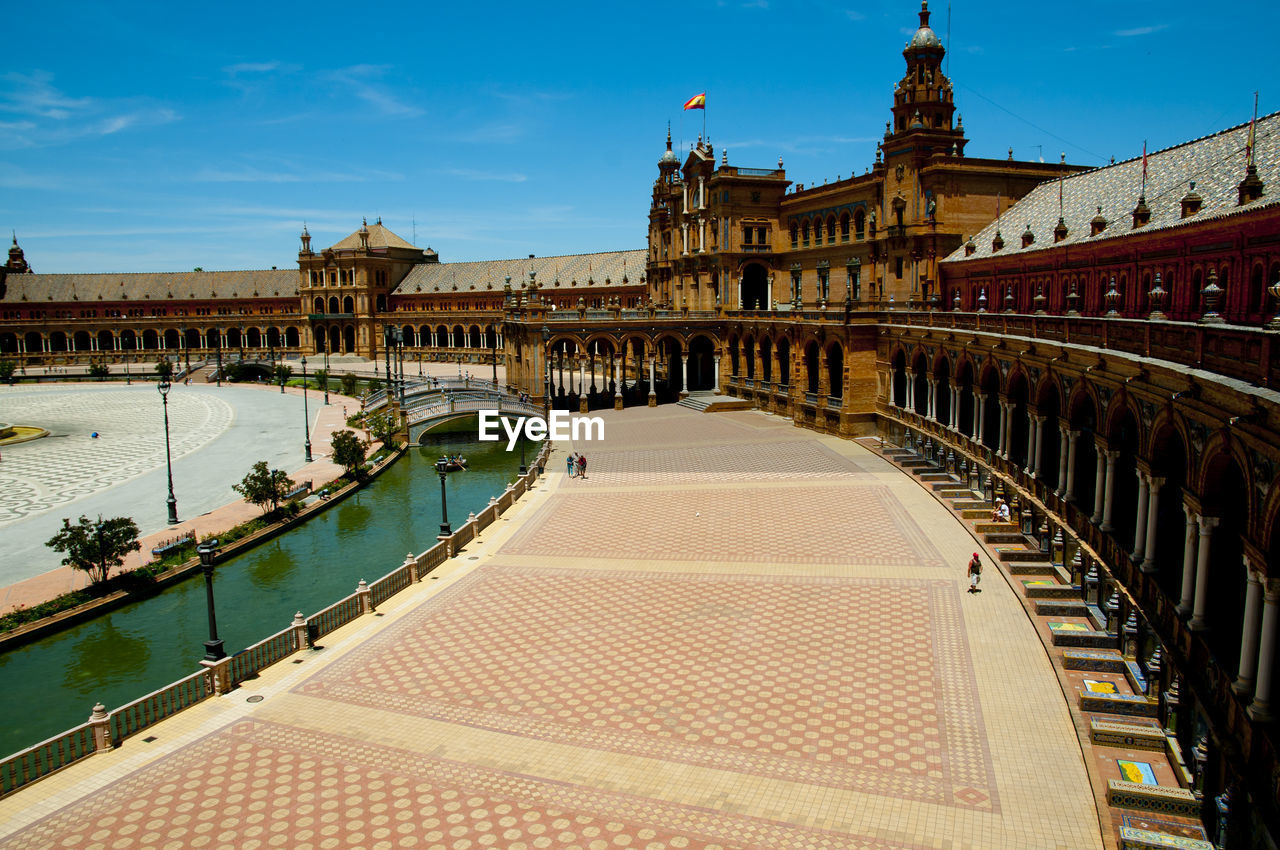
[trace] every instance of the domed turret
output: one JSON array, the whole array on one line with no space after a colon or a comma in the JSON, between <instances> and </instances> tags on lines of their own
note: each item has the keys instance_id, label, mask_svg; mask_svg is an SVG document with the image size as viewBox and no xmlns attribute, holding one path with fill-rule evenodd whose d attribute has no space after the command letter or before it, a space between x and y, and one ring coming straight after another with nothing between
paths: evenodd
<instances>
[{"instance_id":1,"label":"domed turret","mask_svg":"<svg viewBox=\"0 0 1280 850\"><path fill-rule=\"evenodd\" d=\"M927 0L922 0L922 8L919 14L920 18L920 24L907 46L907 50L926 48L932 48L941 49L943 46L941 41L929 24L930 13L927 6Z\"/></svg>"},{"instance_id":2,"label":"domed turret","mask_svg":"<svg viewBox=\"0 0 1280 850\"><path fill-rule=\"evenodd\" d=\"M24 253L16 241L16 231L13 235L13 240L8 252L8 262L5 268L11 273L29 273L30 269L25 260Z\"/></svg>"},{"instance_id":3,"label":"domed turret","mask_svg":"<svg viewBox=\"0 0 1280 850\"><path fill-rule=\"evenodd\" d=\"M666 145L666 149L659 161L660 168L675 167L679 166L679 159L672 149L672 142L670 128L668 126Z\"/></svg>"}]
</instances>

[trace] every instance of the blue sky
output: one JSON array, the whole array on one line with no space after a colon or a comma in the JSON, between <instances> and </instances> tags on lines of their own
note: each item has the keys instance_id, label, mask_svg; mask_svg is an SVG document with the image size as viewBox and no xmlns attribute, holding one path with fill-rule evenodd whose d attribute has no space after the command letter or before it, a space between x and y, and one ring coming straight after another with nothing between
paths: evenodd
<instances>
[{"instance_id":1,"label":"blue sky","mask_svg":"<svg viewBox=\"0 0 1280 850\"><path fill-rule=\"evenodd\" d=\"M643 248L649 192L670 119L677 145L696 139L703 115L679 109L690 95L708 91L707 132L733 165L770 168L782 156L791 180L811 184L865 170L889 115L892 86L903 74L902 46L917 24L918 2L869 3L691 0L630 5L509 3L389 4L11 4L6 10L0 77L0 228L16 230L29 262L40 272L143 271L287 267L296 263L297 235L305 219L318 247L331 244L374 217L447 261ZM1089 2L1070 4L951 4L950 72L973 156L1042 158L1094 165L1164 147L1248 120L1254 92L1276 78L1268 37L1280 30L1276 4L1222 4L1209 19L1202 5ZM932 24L945 40L948 5L934 2ZM1260 113L1280 109L1280 91L1261 91ZM1240 44L1251 32L1263 35L1253 49Z\"/></svg>"}]
</instances>

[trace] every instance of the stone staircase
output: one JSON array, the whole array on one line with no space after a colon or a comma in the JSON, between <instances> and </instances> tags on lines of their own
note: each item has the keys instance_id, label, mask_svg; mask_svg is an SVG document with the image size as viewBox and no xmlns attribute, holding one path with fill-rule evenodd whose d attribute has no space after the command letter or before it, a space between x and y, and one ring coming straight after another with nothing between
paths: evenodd
<instances>
[{"instance_id":1,"label":"stone staircase","mask_svg":"<svg viewBox=\"0 0 1280 850\"><path fill-rule=\"evenodd\" d=\"M1075 688L1074 710L1085 722L1096 761L1095 781L1105 784L1105 799L1117 830L1110 838L1121 850L1172 848L1215 850L1200 821L1201 803L1176 736L1159 723L1160 695L1136 659L1121 654L1121 624L1109 620L1101 600L1090 601L1074 578L1061 541L1050 542L1048 552L1034 536L1024 536L1018 522L992 522L990 503L938 460L910 449L885 445L877 438L863 438L858 441L878 452L936 496L965 522L1016 591L1047 646L1066 687Z\"/></svg>"},{"instance_id":2,"label":"stone staircase","mask_svg":"<svg viewBox=\"0 0 1280 850\"><path fill-rule=\"evenodd\" d=\"M727 410L737 410L752 409L753 405L751 401L716 394L709 391L691 392L677 403L680 406L700 412L717 412Z\"/></svg>"}]
</instances>

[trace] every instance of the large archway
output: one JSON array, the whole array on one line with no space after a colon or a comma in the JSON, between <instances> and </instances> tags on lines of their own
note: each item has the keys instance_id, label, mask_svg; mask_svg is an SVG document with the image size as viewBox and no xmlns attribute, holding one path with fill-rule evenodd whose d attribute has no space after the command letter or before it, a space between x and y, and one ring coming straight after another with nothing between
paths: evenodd
<instances>
[{"instance_id":1,"label":"large archway","mask_svg":"<svg viewBox=\"0 0 1280 850\"><path fill-rule=\"evenodd\" d=\"M1154 569L1157 582L1169 599L1180 599L1186 542L1186 518L1183 493L1187 486L1187 453L1183 438L1170 421L1156 427L1150 443L1151 473L1159 483L1152 488L1152 498L1157 498L1154 535L1147 535L1152 540L1154 551L1145 552L1145 562L1149 562Z\"/></svg>"},{"instance_id":2,"label":"large archway","mask_svg":"<svg viewBox=\"0 0 1280 850\"><path fill-rule=\"evenodd\" d=\"M1069 480L1072 485L1066 495L1087 518L1094 513L1098 482L1096 472L1097 455L1096 434L1097 413L1093 398L1086 392L1082 391L1074 396L1070 409L1069 418L1071 430L1075 435L1075 457L1074 468L1069 471Z\"/></svg>"},{"instance_id":3,"label":"large archway","mask_svg":"<svg viewBox=\"0 0 1280 850\"><path fill-rule=\"evenodd\" d=\"M1249 492L1247 480L1234 456L1223 446L1206 463L1201 500L1204 517L1217 519L1217 526L1212 530L1209 551L1208 589L1205 612L1205 640L1220 665L1227 670L1238 670L1247 586L1245 569L1242 564L1243 540L1248 531L1249 505Z\"/></svg>"},{"instance_id":4,"label":"large archway","mask_svg":"<svg viewBox=\"0 0 1280 850\"><path fill-rule=\"evenodd\" d=\"M745 265L742 270L741 293L741 309L754 310L769 310L768 295L768 272L764 265L752 262Z\"/></svg>"},{"instance_id":5,"label":"large archway","mask_svg":"<svg viewBox=\"0 0 1280 850\"><path fill-rule=\"evenodd\" d=\"M906 357L904 350L898 349L894 354L891 360L891 396L893 405L905 409L907 402L907 390Z\"/></svg>"},{"instance_id":6,"label":"large archway","mask_svg":"<svg viewBox=\"0 0 1280 850\"><path fill-rule=\"evenodd\" d=\"M689 354L688 377L689 381L688 392L713 390L716 383L714 364L715 356L715 346L711 339L704 335L698 334L691 339L689 345Z\"/></svg>"}]
</instances>

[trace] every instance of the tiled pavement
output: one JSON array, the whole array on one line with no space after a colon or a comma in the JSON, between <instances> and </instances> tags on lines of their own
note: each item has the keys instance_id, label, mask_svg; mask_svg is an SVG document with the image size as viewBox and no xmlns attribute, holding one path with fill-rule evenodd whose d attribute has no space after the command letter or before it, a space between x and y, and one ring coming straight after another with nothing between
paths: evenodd
<instances>
[{"instance_id":1,"label":"tiled pavement","mask_svg":"<svg viewBox=\"0 0 1280 850\"><path fill-rule=\"evenodd\" d=\"M131 740L0 802L0 840L5 846L162 847L554 847L1069 848L1101 848L1099 817L1061 686L1013 591L992 574L980 596L963 593L971 536L929 494L867 450L752 412L706 415L666 406L606 414L608 442L582 445L592 463L588 480L565 479L562 453L552 457L549 480L433 577L327 638L325 649L270 669L231 695L199 705L153 728L154 742ZM784 476L770 466L791 459Z\"/></svg>"}]
</instances>

